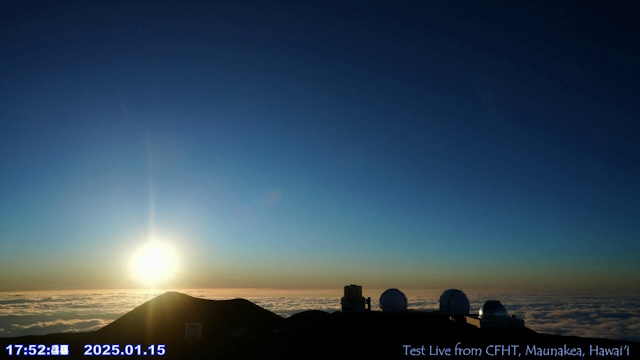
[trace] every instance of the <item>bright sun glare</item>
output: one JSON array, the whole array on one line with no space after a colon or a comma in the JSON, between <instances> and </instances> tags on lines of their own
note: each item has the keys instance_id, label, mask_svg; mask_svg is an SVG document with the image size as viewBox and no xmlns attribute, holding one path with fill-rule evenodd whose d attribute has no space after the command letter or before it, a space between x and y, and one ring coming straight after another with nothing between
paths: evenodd
<instances>
[{"instance_id":1,"label":"bright sun glare","mask_svg":"<svg viewBox=\"0 0 640 360\"><path fill-rule=\"evenodd\" d=\"M167 245L156 242L150 242L133 255L132 262L132 273L136 278L148 286L153 286L162 281L170 277L175 271L176 263L173 251Z\"/></svg>"}]
</instances>

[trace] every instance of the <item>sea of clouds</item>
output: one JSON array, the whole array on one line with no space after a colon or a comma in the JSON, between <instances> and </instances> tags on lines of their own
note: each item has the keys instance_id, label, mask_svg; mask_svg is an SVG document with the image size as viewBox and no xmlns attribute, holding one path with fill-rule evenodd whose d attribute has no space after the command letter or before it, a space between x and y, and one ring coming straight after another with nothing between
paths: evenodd
<instances>
[{"instance_id":1,"label":"sea of clouds","mask_svg":"<svg viewBox=\"0 0 640 360\"><path fill-rule=\"evenodd\" d=\"M509 313L525 320L526 326L540 333L630 340L640 342L640 296L562 295L552 295L468 293L472 311L476 312L487 299L498 299L506 306ZM97 330L156 296L160 295L162 291L123 290L115 291L0 293L0 337L11 337L27 335L41 335L50 333ZM340 309L340 296L243 296L232 296L211 290L186 290L181 292L197 297L211 299L224 299L243 297L283 317L287 317L299 312L312 309L332 312ZM423 310L437 310L440 291L426 291L415 294L407 293L410 309ZM363 294L372 297L372 309L379 309L379 293Z\"/></svg>"}]
</instances>

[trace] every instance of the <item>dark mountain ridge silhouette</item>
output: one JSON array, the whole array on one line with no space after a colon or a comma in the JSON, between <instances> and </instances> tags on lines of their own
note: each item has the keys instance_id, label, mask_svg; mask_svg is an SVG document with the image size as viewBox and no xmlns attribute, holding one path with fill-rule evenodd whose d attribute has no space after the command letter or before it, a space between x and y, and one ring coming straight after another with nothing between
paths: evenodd
<instances>
[{"instance_id":1,"label":"dark mountain ridge silhouette","mask_svg":"<svg viewBox=\"0 0 640 360\"><path fill-rule=\"evenodd\" d=\"M220 301L201 299L175 292L168 292L145 303L106 326L95 332L101 337L111 339L118 339L123 338L144 341L162 340L162 342L170 342L175 339L185 338L185 323L201 323L203 327L202 333L209 338L215 338L229 333L262 332L278 327L284 322L283 318L244 299L237 299Z\"/></svg>"},{"instance_id":2,"label":"dark mountain ridge silhouette","mask_svg":"<svg viewBox=\"0 0 640 360\"><path fill-rule=\"evenodd\" d=\"M587 358L604 358L590 353L590 347L628 349L628 354L638 354L640 344L628 341L573 337L541 334L529 329L489 330L476 328L463 321L451 321L448 316L438 313L412 311L395 313L372 312L352 313L335 312L331 313L315 310L303 311L285 319L245 299L221 300L206 300L175 292L168 292L142 304L105 327L93 332L56 334L10 338L0 338L1 357L8 357L5 347L11 344L70 344L70 355L66 359L87 358L84 354L87 345L101 345L118 344L122 350L127 345L141 345L142 350L151 345L165 345L167 354L144 357L159 359L232 359L381 358L390 359L413 357L406 353L405 344L417 349L424 345L426 354L421 356L430 356L428 350L454 348L458 343L467 348L482 348L484 358L497 358L486 354L487 347L494 345L518 345L521 357L539 357L530 353L525 356L526 349L536 345L536 349L580 348ZM202 338L197 340L185 339L185 325L190 323L202 324ZM119 355L120 358L139 358L134 356Z\"/></svg>"}]
</instances>

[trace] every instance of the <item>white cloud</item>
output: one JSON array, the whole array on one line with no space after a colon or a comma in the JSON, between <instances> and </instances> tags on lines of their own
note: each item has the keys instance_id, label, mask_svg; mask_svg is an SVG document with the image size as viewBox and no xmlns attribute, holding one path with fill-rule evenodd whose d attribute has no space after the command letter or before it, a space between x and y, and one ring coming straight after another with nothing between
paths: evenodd
<instances>
[{"instance_id":1,"label":"white cloud","mask_svg":"<svg viewBox=\"0 0 640 360\"><path fill-rule=\"evenodd\" d=\"M640 341L640 297L608 297L592 295L582 296L491 294L468 294L472 312L478 310L486 299L499 299L510 313L524 319L527 327L542 333L631 340ZM160 291L132 291L110 292L98 292L50 294L41 293L19 294L0 294L0 334L4 337L68 331L88 331L95 330L107 324L161 293ZM331 296L315 297L274 296L270 297L245 297L258 305L283 317L287 317L305 310L318 310L333 312L340 309L340 298ZM408 296L410 309L437 309L439 294ZM211 299L227 299L232 297L212 297L210 292L193 290L194 295ZM372 310L379 310L378 297L372 296Z\"/></svg>"},{"instance_id":2,"label":"white cloud","mask_svg":"<svg viewBox=\"0 0 640 360\"><path fill-rule=\"evenodd\" d=\"M110 322L103 319L90 319L86 320L78 319L72 320L64 320L42 321L36 323L25 325L15 324L11 324L11 336L32 335L40 335L65 332L81 332L97 330L105 326Z\"/></svg>"},{"instance_id":3,"label":"white cloud","mask_svg":"<svg viewBox=\"0 0 640 360\"><path fill-rule=\"evenodd\" d=\"M524 319L526 326L540 333L631 340L640 342L640 297L621 297L590 295L503 295L489 294L471 297L472 309L478 309L482 304L482 299L496 298L502 302L510 313Z\"/></svg>"},{"instance_id":4,"label":"white cloud","mask_svg":"<svg viewBox=\"0 0 640 360\"><path fill-rule=\"evenodd\" d=\"M138 291L122 292L111 292L103 291L99 292L73 293L69 292L53 293L49 294L40 292L22 294L0 293L0 333L5 337L9 337L25 335L38 335L68 331L91 331L106 325L146 301L160 294L160 291L142 292Z\"/></svg>"}]
</instances>

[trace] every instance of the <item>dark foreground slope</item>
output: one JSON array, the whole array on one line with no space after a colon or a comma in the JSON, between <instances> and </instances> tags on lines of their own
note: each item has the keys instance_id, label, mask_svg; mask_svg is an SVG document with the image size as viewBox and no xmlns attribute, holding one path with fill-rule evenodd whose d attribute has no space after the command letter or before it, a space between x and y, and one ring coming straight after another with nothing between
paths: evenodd
<instances>
[{"instance_id":1,"label":"dark foreground slope","mask_svg":"<svg viewBox=\"0 0 640 360\"><path fill-rule=\"evenodd\" d=\"M272 359L343 358L360 359L440 358L445 359L466 353L465 358L519 357L523 358L563 356L578 358L629 358L640 353L640 344L626 341L543 335L528 329L501 331L480 330L460 321L455 322L440 314L412 312L389 314L379 312L359 313L328 313L320 311L306 311L284 319L244 299L217 301L194 298L180 293L169 292L147 302L105 327L95 332L59 334L0 339L1 356L7 358L6 347L10 344L69 344L70 356L58 358L86 359L95 357L86 355L88 349L98 345L118 345L120 353L109 358L138 358L136 349L133 355L121 354L127 345L139 346L140 353L148 352L146 358L169 359ZM186 323L202 323L202 336L201 340L185 340L185 327ZM166 354L150 356L149 346L153 345L156 353L160 344L164 346Z\"/></svg>"}]
</instances>

